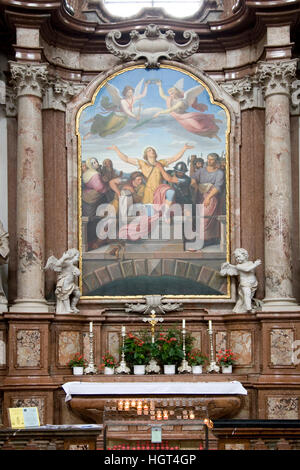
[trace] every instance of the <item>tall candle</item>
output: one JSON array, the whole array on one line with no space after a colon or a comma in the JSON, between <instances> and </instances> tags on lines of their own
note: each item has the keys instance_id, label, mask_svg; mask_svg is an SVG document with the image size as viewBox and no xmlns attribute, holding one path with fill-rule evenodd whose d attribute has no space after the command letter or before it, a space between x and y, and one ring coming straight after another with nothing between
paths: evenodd
<instances>
[{"instance_id":1,"label":"tall candle","mask_svg":"<svg viewBox=\"0 0 300 470\"><path fill-rule=\"evenodd\" d=\"M212 322L210 319L208 323L209 323L209 330L212 330Z\"/></svg>"},{"instance_id":2,"label":"tall candle","mask_svg":"<svg viewBox=\"0 0 300 470\"><path fill-rule=\"evenodd\" d=\"M185 319L183 319L182 322L182 328L185 329Z\"/></svg>"},{"instance_id":3,"label":"tall candle","mask_svg":"<svg viewBox=\"0 0 300 470\"><path fill-rule=\"evenodd\" d=\"M93 330L93 322L90 322L89 325L89 330L91 334Z\"/></svg>"},{"instance_id":4,"label":"tall candle","mask_svg":"<svg viewBox=\"0 0 300 470\"><path fill-rule=\"evenodd\" d=\"M126 329L125 326L122 326L122 335L126 335L125 334Z\"/></svg>"}]
</instances>

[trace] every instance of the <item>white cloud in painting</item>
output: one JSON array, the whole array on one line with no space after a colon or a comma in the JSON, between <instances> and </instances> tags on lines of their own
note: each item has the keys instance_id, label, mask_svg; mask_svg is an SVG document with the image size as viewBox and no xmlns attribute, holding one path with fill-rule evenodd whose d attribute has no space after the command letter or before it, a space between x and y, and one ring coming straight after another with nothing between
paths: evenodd
<instances>
[{"instance_id":1,"label":"white cloud in painting","mask_svg":"<svg viewBox=\"0 0 300 470\"><path fill-rule=\"evenodd\" d=\"M81 139L82 149L82 159L85 160L91 156L95 156L101 161L106 158L112 159L115 167L124 172L129 172L133 171L133 166L122 161L113 150L107 150L112 144L117 145L121 151L130 157L135 158L142 158L145 147L150 146L155 147L158 153L158 158L170 157L174 155L187 143L194 146L194 149L187 150L181 160L187 162L189 156L194 154L205 159L208 153L214 152L220 155L224 152L226 147L225 138L227 122L225 111L222 109L215 114L215 118L222 122L217 122L219 129L218 134L222 139L210 138L189 132L179 124L171 114L166 114L153 118L156 112L163 108L153 107L141 109L140 119L136 120L129 118L125 126L117 132L111 134L103 138L97 134L91 135L87 140ZM90 131L91 122L79 127L82 136Z\"/></svg>"}]
</instances>

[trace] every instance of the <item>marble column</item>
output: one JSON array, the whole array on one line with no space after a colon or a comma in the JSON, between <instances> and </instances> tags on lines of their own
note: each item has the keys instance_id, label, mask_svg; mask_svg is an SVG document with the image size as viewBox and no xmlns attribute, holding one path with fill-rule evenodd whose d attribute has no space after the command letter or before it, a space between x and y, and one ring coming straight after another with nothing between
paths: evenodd
<instances>
[{"instance_id":1,"label":"marble column","mask_svg":"<svg viewBox=\"0 0 300 470\"><path fill-rule=\"evenodd\" d=\"M264 190L265 206L264 238L265 244L265 294L263 310L269 311L299 310L293 293L292 256L291 238L292 230L292 200L291 177L291 153L290 130L290 83L295 76L297 63L295 59L278 62L260 62L258 69L259 78L262 84L265 100L265 171L264 178L265 186Z\"/></svg>"},{"instance_id":2,"label":"marble column","mask_svg":"<svg viewBox=\"0 0 300 470\"><path fill-rule=\"evenodd\" d=\"M43 64L25 64L10 62L10 67L12 79L17 96L18 122L17 165L17 233L18 261L17 284L17 298L9 311L14 312L48 312L48 307L44 297L44 191L43 164L42 121L42 89L47 80L47 66Z\"/></svg>"}]
</instances>

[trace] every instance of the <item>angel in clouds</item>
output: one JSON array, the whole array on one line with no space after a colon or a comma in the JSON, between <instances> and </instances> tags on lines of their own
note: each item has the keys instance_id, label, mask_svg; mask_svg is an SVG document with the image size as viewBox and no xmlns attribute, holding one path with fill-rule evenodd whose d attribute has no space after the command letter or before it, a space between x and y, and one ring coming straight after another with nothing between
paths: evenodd
<instances>
[{"instance_id":1,"label":"angel in clouds","mask_svg":"<svg viewBox=\"0 0 300 470\"><path fill-rule=\"evenodd\" d=\"M78 313L79 311L76 307L80 297L80 291L76 283L76 279L80 274L80 270L75 265L79 259L79 251L74 248L65 252L59 260L53 255L48 258L45 268L45 270L50 269L58 273L55 293L57 300L56 309L56 313L62 314L67 313ZM71 304L70 301L70 297L72 296Z\"/></svg>"},{"instance_id":2,"label":"angel in clouds","mask_svg":"<svg viewBox=\"0 0 300 470\"><path fill-rule=\"evenodd\" d=\"M168 91L168 95L165 94L163 90L161 80L157 81L158 88L160 96L166 101L167 109L158 111L153 117L156 118L161 115L170 114L183 127L188 131L195 134L207 137L220 139L218 135L219 128L216 123L222 121L215 118L213 114L206 114L204 113L208 108L206 104L198 103L197 97L206 89L202 85L198 85L183 92L183 87L184 79L182 78L175 83ZM188 112L188 108L192 107L198 111Z\"/></svg>"},{"instance_id":3,"label":"angel in clouds","mask_svg":"<svg viewBox=\"0 0 300 470\"><path fill-rule=\"evenodd\" d=\"M109 94L110 98L108 96L104 95L101 100L102 113L98 113L92 118L84 122L87 123L92 122L92 123L89 133L84 136L84 140L96 134L102 137L116 133L125 126L130 118L138 121L140 117L141 106L136 114L134 107L135 103L146 96L150 81L146 81L142 92L144 79L142 79L135 88L129 85L125 86L121 93L114 85L108 82L105 86L105 88Z\"/></svg>"}]
</instances>

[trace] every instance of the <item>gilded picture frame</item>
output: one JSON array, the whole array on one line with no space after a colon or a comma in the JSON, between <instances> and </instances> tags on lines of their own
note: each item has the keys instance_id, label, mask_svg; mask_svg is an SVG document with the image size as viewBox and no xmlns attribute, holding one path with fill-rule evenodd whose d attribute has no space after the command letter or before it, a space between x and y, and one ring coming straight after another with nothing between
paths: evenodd
<instances>
[{"instance_id":1,"label":"gilded picture frame","mask_svg":"<svg viewBox=\"0 0 300 470\"><path fill-rule=\"evenodd\" d=\"M80 269L80 287L83 299L124 299L149 295L161 295L174 298L219 299L230 298L230 279L219 275L221 264L229 259L229 160L230 114L224 103L216 101L207 83L192 73L176 66L163 65L158 69L147 70L143 65L134 65L108 75L95 89L91 100L80 107L76 117L76 132L78 144L78 210Z\"/></svg>"}]
</instances>

